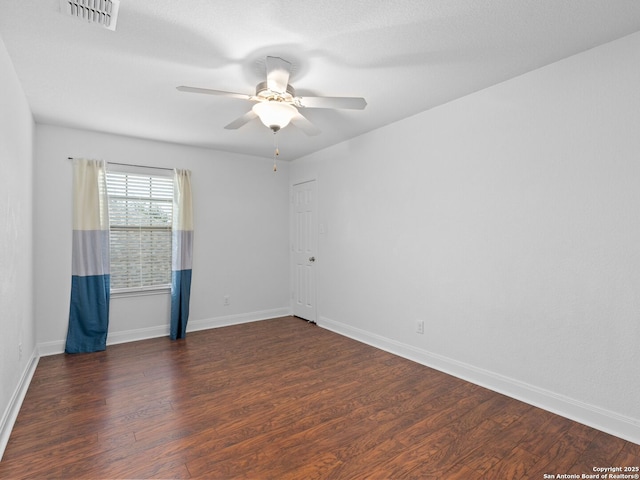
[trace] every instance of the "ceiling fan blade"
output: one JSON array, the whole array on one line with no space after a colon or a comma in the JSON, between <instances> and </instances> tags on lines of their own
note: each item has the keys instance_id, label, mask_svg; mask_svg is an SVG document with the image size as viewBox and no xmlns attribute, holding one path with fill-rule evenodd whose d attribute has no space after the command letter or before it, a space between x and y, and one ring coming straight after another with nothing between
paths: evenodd
<instances>
[{"instance_id":1,"label":"ceiling fan blade","mask_svg":"<svg viewBox=\"0 0 640 480\"><path fill-rule=\"evenodd\" d=\"M302 114L298 113L291 118L291 123L301 130L306 134L310 136L314 136L317 135L321 132L319 128L314 125L305 117Z\"/></svg>"},{"instance_id":2,"label":"ceiling fan blade","mask_svg":"<svg viewBox=\"0 0 640 480\"><path fill-rule=\"evenodd\" d=\"M249 111L240 117L230 123L223 128L228 129L237 129L243 126L252 120L258 117L258 116L253 110L249 110Z\"/></svg>"},{"instance_id":3,"label":"ceiling fan blade","mask_svg":"<svg viewBox=\"0 0 640 480\"><path fill-rule=\"evenodd\" d=\"M296 102L299 106L307 108L320 108L343 109L352 109L361 110L365 108L367 104L366 100L361 97L318 97L313 96L309 97L299 97Z\"/></svg>"},{"instance_id":4,"label":"ceiling fan blade","mask_svg":"<svg viewBox=\"0 0 640 480\"><path fill-rule=\"evenodd\" d=\"M224 96L246 100L253 100L256 98L254 96L232 92L193 87L185 86L179 86L175 88L179 91L192 93Z\"/></svg>"},{"instance_id":5,"label":"ceiling fan blade","mask_svg":"<svg viewBox=\"0 0 640 480\"><path fill-rule=\"evenodd\" d=\"M266 64L267 86L271 91L284 94L286 93L290 75L291 64L279 57L266 56Z\"/></svg>"}]
</instances>

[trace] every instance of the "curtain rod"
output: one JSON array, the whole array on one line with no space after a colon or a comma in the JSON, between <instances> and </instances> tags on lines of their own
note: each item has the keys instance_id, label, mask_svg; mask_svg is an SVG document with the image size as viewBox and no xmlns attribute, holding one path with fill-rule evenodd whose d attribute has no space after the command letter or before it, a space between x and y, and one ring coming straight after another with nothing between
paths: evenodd
<instances>
[{"instance_id":1,"label":"curtain rod","mask_svg":"<svg viewBox=\"0 0 640 480\"><path fill-rule=\"evenodd\" d=\"M172 171L175 169L162 167L144 165L134 164L130 164L114 162L106 162L107 164L112 165L130 166L135 167L154 169L164 170L168 171ZM75 158L73 157L68 157L67 156L68 160L72 160Z\"/></svg>"}]
</instances>

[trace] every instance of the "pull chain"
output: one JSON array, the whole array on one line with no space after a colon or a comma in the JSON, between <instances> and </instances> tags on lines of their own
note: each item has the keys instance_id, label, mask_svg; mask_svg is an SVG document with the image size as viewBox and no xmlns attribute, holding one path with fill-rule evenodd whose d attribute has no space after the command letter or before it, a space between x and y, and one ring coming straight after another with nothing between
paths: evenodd
<instances>
[{"instance_id":1,"label":"pull chain","mask_svg":"<svg viewBox=\"0 0 640 480\"><path fill-rule=\"evenodd\" d=\"M276 172L277 172L277 166L276 162L277 158L279 155L279 151L277 142L276 131L274 131L274 158L273 171Z\"/></svg>"}]
</instances>

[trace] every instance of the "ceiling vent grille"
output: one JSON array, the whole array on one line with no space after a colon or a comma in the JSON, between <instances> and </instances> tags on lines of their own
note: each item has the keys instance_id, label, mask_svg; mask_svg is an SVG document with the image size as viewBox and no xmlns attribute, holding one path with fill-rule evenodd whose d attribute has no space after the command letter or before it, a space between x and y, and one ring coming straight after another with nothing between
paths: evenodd
<instances>
[{"instance_id":1,"label":"ceiling vent grille","mask_svg":"<svg viewBox=\"0 0 640 480\"><path fill-rule=\"evenodd\" d=\"M120 0L60 0L60 11L65 14L92 24L98 25L113 31L115 30L116 26Z\"/></svg>"}]
</instances>

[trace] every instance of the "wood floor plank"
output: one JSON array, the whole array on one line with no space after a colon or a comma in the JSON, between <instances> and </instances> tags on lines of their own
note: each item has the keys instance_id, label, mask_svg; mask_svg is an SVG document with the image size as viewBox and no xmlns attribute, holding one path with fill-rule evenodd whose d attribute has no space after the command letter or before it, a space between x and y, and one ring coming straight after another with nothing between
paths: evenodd
<instances>
[{"instance_id":1,"label":"wood floor plank","mask_svg":"<svg viewBox=\"0 0 640 480\"><path fill-rule=\"evenodd\" d=\"M640 457L640 445L629 442L626 442L624 449L626 451L635 456Z\"/></svg>"},{"instance_id":2,"label":"wood floor plank","mask_svg":"<svg viewBox=\"0 0 640 480\"><path fill-rule=\"evenodd\" d=\"M564 436L571 426L572 421L551 413L539 410L535 413L539 413L543 418L548 417L548 420L535 429L529 430L518 447L538 457L544 456L555 443L563 436Z\"/></svg>"},{"instance_id":3,"label":"wood floor plank","mask_svg":"<svg viewBox=\"0 0 640 480\"><path fill-rule=\"evenodd\" d=\"M441 478L451 467L455 463L480 448L487 440L495 437L500 431L499 425L488 418L480 424L470 429L465 428L459 429L455 427L439 429L433 437L438 439L433 442L422 442L389 461L387 467L390 472L390 478L401 478L405 476L412 478Z\"/></svg>"},{"instance_id":4,"label":"wood floor plank","mask_svg":"<svg viewBox=\"0 0 640 480\"><path fill-rule=\"evenodd\" d=\"M536 465L528 469L522 477L523 480L531 480L544 478L545 473L546 475L566 474L570 473L572 468L580 457L582 451L576 448L569 439L554 437L555 441L546 452L539 456Z\"/></svg>"},{"instance_id":5,"label":"wood floor plank","mask_svg":"<svg viewBox=\"0 0 640 480\"><path fill-rule=\"evenodd\" d=\"M481 478L481 475L477 472L463 465L457 464L455 466L446 472L443 477L449 480L477 480Z\"/></svg>"},{"instance_id":6,"label":"wood floor plank","mask_svg":"<svg viewBox=\"0 0 640 480\"><path fill-rule=\"evenodd\" d=\"M298 479L479 478L542 478L543 473L564 473L604 465L639 461L640 447L464 381L290 317L191 333L183 340L173 342L164 337L108 347L104 353L50 356L40 359L0 465L0 479L53 478L76 479L121 478Z\"/></svg>"},{"instance_id":7,"label":"wood floor plank","mask_svg":"<svg viewBox=\"0 0 640 480\"><path fill-rule=\"evenodd\" d=\"M616 466L613 462L623 450L626 441L603 432L597 432L589 446L585 449L579 459L572 467L572 471L579 474L586 473L592 473L593 466Z\"/></svg>"},{"instance_id":8,"label":"wood floor plank","mask_svg":"<svg viewBox=\"0 0 640 480\"><path fill-rule=\"evenodd\" d=\"M498 462L485 473L482 478L489 480L498 479L521 479L533 470L539 460L538 457L518 447L512 450L510 454Z\"/></svg>"}]
</instances>

